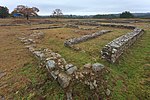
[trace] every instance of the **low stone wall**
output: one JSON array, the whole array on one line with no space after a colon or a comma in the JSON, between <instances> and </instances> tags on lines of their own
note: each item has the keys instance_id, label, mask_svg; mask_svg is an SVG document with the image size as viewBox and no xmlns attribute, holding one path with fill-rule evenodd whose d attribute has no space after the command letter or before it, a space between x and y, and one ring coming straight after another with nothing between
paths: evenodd
<instances>
[{"instance_id":1,"label":"low stone wall","mask_svg":"<svg viewBox=\"0 0 150 100\"><path fill-rule=\"evenodd\" d=\"M72 24L66 24L65 23L64 28L75 28L79 29L79 26Z\"/></svg>"},{"instance_id":2,"label":"low stone wall","mask_svg":"<svg viewBox=\"0 0 150 100\"><path fill-rule=\"evenodd\" d=\"M77 38L73 38L65 41L64 44L64 46L68 47L72 47L73 44L77 44L81 42L84 42L90 39L92 39L107 33L112 31L107 30L103 30L89 35L85 35Z\"/></svg>"},{"instance_id":3,"label":"low stone wall","mask_svg":"<svg viewBox=\"0 0 150 100\"><path fill-rule=\"evenodd\" d=\"M137 39L138 38L144 33L142 29L136 28L133 30L133 32L128 33L116 39L109 43L103 48L101 52L102 58L103 58L112 63L116 62L117 59L121 56L123 52L133 44Z\"/></svg>"},{"instance_id":4,"label":"low stone wall","mask_svg":"<svg viewBox=\"0 0 150 100\"><path fill-rule=\"evenodd\" d=\"M83 30L97 30L95 29L100 28L98 27L86 28L79 27L79 26L72 23L73 24L69 23L71 24L66 24L65 23L64 28L71 28Z\"/></svg>"},{"instance_id":5,"label":"low stone wall","mask_svg":"<svg viewBox=\"0 0 150 100\"><path fill-rule=\"evenodd\" d=\"M22 25L16 24L0 24L0 26L20 26Z\"/></svg>"},{"instance_id":6,"label":"low stone wall","mask_svg":"<svg viewBox=\"0 0 150 100\"><path fill-rule=\"evenodd\" d=\"M116 19L118 20L114 19L109 19L105 20L95 20L93 21L98 22L111 23L137 23L139 21L137 20L120 20Z\"/></svg>"},{"instance_id":7,"label":"low stone wall","mask_svg":"<svg viewBox=\"0 0 150 100\"><path fill-rule=\"evenodd\" d=\"M95 22L77 22L74 24L79 25L91 26L101 26Z\"/></svg>"},{"instance_id":8,"label":"low stone wall","mask_svg":"<svg viewBox=\"0 0 150 100\"><path fill-rule=\"evenodd\" d=\"M41 62L41 66L46 68L50 76L59 83L62 88L65 89L66 93L67 100L73 100L72 93L73 93L72 88L80 82L81 83L87 86L92 90L95 90L95 93L101 94L98 92L96 92L97 88L101 87L104 88L104 92L106 96L110 96L110 91L107 86L107 81L104 76L109 73L109 72L105 66L99 63L91 64L90 63L83 66L83 69L80 70L80 69L72 64L66 62L66 60L59 54L52 51L48 49L40 49L36 48L36 42L29 42L30 39L32 39L32 41L38 41L35 39L40 39L43 37L44 33L39 32L35 32L27 37L19 38L26 46L25 47Z\"/></svg>"},{"instance_id":9,"label":"low stone wall","mask_svg":"<svg viewBox=\"0 0 150 100\"><path fill-rule=\"evenodd\" d=\"M52 26L48 27L41 27L29 29L32 30L39 30L50 29L61 28L63 27L57 26Z\"/></svg>"},{"instance_id":10,"label":"low stone wall","mask_svg":"<svg viewBox=\"0 0 150 100\"><path fill-rule=\"evenodd\" d=\"M77 20L70 20L67 22L98 22L111 23L136 23L140 21L141 20L131 20L127 19L129 20L125 20L111 19L101 19L103 20L99 19L98 20L96 19L92 20L81 20L83 21L79 20L81 21Z\"/></svg>"},{"instance_id":11,"label":"low stone wall","mask_svg":"<svg viewBox=\"0 0 150 100\"><path fill-rule=\"evenodd\" d=\"M137 27L130 25L118 24L99 24L100 26L109 27L122 28L131 29L135 29Z\"/></svg>"},{"instance_id":12,"label":"low stone wall","mask_svg":"<svg viewBox=\"0 0 150 100\"><path fill-rule=\"evenodd\" d=\"M99 26L109 27L122 28L131 29L135 29L136 27L131 25L117 24L101 24L89 22L79 22L75 24L80 25L86 25L93 26L97 26L101 27Z\"/></svg>"},{"instance_id":13,"label":"low stone wall","mask_svg":"<svg viewBox=\"0 0 150 100\"><path fill-rule=\"evenodd\" d=\"M84 30L96 30L100 27L96 27L88 28L84 28L80 27L79 29Z\"/></svg>"}]
</instances>

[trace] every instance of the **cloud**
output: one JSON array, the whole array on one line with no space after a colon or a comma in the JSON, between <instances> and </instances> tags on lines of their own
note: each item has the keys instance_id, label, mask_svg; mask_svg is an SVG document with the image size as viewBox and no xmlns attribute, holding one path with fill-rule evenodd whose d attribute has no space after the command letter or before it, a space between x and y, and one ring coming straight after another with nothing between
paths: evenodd
<instances>
[{"instance_id":1,"label":"cloud","mask_svg":"<svg viewBox=\"0 0 150 100\"><path fill-rule=\"evenodd\" d=\"M50 15L54 9L58 8L62 10L64 14L78 14L85 15L94 14L111 13L115 13L122 12L128 10L126 11L137 12L148 12L150 8L150 0L12 0L0 0L0 4L4 6L7 6L10 10L11 11L18 5L26 5L30 7L32 7L34 6L39 8L40 10L39 14L44 15Z\"/></svg>"}]
</instances>

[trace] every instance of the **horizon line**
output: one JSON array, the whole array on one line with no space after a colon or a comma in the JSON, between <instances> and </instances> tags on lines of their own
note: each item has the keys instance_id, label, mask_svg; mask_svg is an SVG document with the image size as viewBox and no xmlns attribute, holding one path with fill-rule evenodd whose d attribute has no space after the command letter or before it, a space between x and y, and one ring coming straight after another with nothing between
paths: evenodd
<instances>
[{"instance_id":1,"label":"horizon line","mask_svg":"<svg viewBox=\"0 0 150 100\"><path fill-rule=\"evenodd\" d=\"M106 15L117 14L121 14L123 12L118 12L114 13L104 13L90 14L72 14L66 13L68 14L64 14L62 15L67 15L80 16L88 16L101 15ZM40 16L51 16L53 14L37 14ZM132 14L139 13L144 13L142 14L146 13L150 13L149 11L145 12L131 12Z\"/></svg>"}]
</instances>

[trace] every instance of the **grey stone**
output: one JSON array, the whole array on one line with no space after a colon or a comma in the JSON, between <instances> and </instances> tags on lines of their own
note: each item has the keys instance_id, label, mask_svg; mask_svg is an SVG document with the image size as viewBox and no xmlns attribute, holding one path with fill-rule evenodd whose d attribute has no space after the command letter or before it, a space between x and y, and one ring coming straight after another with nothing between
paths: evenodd
<instances>
[{"instance_id":1,"label":"grey stone","mask_svg":"<svg viewBox=\"0 0 150 100\"><path fill-rule=\"evenodd\" d=\"M104 67L104 65L99 63L96 63L92 65L92 68L94 72L96 72L101 71Z\"/></svg>"},{"instance_id":2,"label":"grey stone","mask_svg":"<svg viewBox=\"0 0 150 100\"><path fill-rule=\"evenodd\" d=\"M92 66L92 64L90 63L87 64L86 65L85 63L84 68L86 68L90 69Z\"/></svg>"},{"instance_id":3,"label":"grey stone","mask_svg":"<svg viewBox=\"0 0 150 100\"><path fill-rule=\"evenodd\" d=\"M40 58L41 61L45 56L43 52L42 54L42 51L34 51L33 53L36 57Z\"/></svg>"},{"instance_id":4,"label":"grey stone","mask_svg":"<svg viewBox=\"0 0 150 100\"><path fill-rule=\"evenodd\" d=\"M31 45L27 46L26 46L29 50L30 52L34 52L35 50L35 48Z\"/></svg>"},{"instance_id":5,"label":"grey stone","mask_svg":"<svg viewBox=\"0 0 150 100\"><path fill-rule=\"evenodd\" d=\"M58 63L62 63L62 60L60 59L58 59Z\"/></svg>"},{"instance_id":6,"label":"grey stone","mask_svg":"<svg viewBox=\"0 0 150 100\"><path fill-rule=\"evenodd\" d=\"M57 53L55 54L57 58L61 58L61 55Z\"/></svg>"},{"instance_id":7,"label":"grey stone","mask_svg":"<svg viewBox=\"0 0 150 100\"><path fill-rule=\"evenodd\" d=\"M84 84L88 85L91 84L87 81L85 81Z\"/></svg>"},{"instance_id":8,"label":"grey stone","mask_svg":"<svg viewBox=\"0 0 150 100\"><path fill-rule=\"evenodd\" d=\"M65 67L66 71L67 70L75 65L71 64L67 64Z\"/></svg>"},{"instance_id":9,"label":"grey stone","mask_svg":"<svg viewBox=\"0 0 150 100\"><path fill-rule=\"evenodd\" d=\"M28 39L29 42L34 43L36 42L32 39Z\"/></svg>"},{"instance_id":10,"label":"grey stone","mask_svg":"<svg viewBox=\"0 0 150 100\"><path fill-rule=\"evenodd\" d=\"M56 53L55 52L51 52L51 55L54 57L56 57Z\"/></svg>"},{"instance_id":11,"label":"grey stone","mask_svg":"<svg viewBox=\"0 0 150 100\"><path fill-rule=\"evenodd\" d=\"M0 100L5 100L5 97L2 95L0 95Z\"/></svg>"},{"instance_id":12,"label":"grey stone","mask_svg":"<svg viewBox=\"0 0 150 100\"><path fill-rule=\"evenodd\" d=\"M72 95L72 93L70 92L66 92L66 94L67 100L73 100Z\"/></svg>"},{"instance_id":13,"label":"grey stone","mask_svg":"<svg viewBox=\"0 0 150 100\"><path fill-rule=\"evenodd\" d=\"M106 91L106 95L108 96L112 93L111 92L108 88Z\"/></svg>"},{"instance_id":14,"label":"grey stone","mask_svg":"<svg viewBox=\"0 0 150 100\"><path fill-rule=\"evenodd\" d=\"M69 86L71 79L71 77L65 73L59 73L58 77L58 81L62 88L65 88Z\"/></svg>"},{"instance_id":15,"label":"grey stone","mask_svg":"<svg viewBox=\"0 0 150 100\"><path fill-rule=\"evenodd\" d=\"M57 67L61 68L63 71L64 69L64 65L61 65Z\"/></svg>"},{"instance_id":16,"label":"grey stone","mask_svg":"<svg viewBox=\"0 0 150 100\"><path fill-rule=\"evenodd\" d=\"M0 72L0 78L1 78L6 75L6 72Z\"/></svg>"},{"instance_id":17,"label":"grey stone","mask_svg":"<svg viewBox=\"0 0 150 100\"><path fill-rule=\"evenodd\" d=\"M67 70L66 72L71 75L72 74L76 71L77 71L77 68L78 67L74 66L68 69Z\"/></svg>"},{"instance_id":18,"label":"grey stone","mask_svg":"<svg viewBox=\"0 0 150 100\"><path fill-rule=\"evenodd\" d=\"M65 66L67 63L65 59L64 58L60 58L62 61Z\"/></svg>"},{"instance_id":19,"label":"grey stone","mask_svg":"<svg viewBox=\"0 0 150 100\"><path fill-rule=\"evenodd\" d=\"M36 42L32 39L25 39L20 41L23 42L25 44L31 44Z\"/></svg>"},{"instance_id":20,"label":"grey stone","mask_svg":"<svg viewBox=\"0 0 150 100\"><path fill-rule=\"evenodd\" d=\"M91 82L89 82L89 85L91 90L94 89L95 89L93 83Z\"/></svg>"},{"instance_id":21,"label":"grey stone","mask_svg":"<svg viewBox=\"0 0 150 100\"><path fill-rule=\"evenodd\" d=\"M57 62L58 66L61 66L61 62Z\"/></svg>"},{"instance_id":22,"label":"grey stone","mask_svg":"<svg viewBox=\"0 0 150 100\"><path fill-rule=\"evenodd\" d=\"M40 31L36 32L38 31L34 31L34 33L29 36L37 39L42 38L44 37L44 33L42 32L38 32Z\"/></svg>"},{"instance_id":23,"label":"grey stone","mask_svg":"<svg viewBox=\"0 0 150 100\"><path fill-rule=\"evenodd\" d=\"M97 87L97 83L96 82L98 81L94 80L93 85L95 87Z\"/></svg>"},{"instance_id":24,"label":"grey stone","mask_svg":"<svg viewBox=\"0 0 150 100\"><path fill-rule=\"evenodd\" d=\"M50 57L46 58L46 61L50 60L54 60L54 57Z\"/></svg>"},{"instance_id":25,"label":"grey stone","mask_svg":"<svg viewBox=\"0 0 150 100\"><path fill-rule=\"evenodd\" d=\"M56 80L58 78L59 70L54 71L50 72L51 76Z\"/></svg>"},{"instance_id":26,"label":"grey stone","mask_svg":"<svg viewBox=\"0 0 150 100\"><path fill-rule=\"evenodd\" d=\"M49 60L46 62L46 66L48 70L50 70L56 68L56 64L54 60Z\"/></svg>"}]
</instances>

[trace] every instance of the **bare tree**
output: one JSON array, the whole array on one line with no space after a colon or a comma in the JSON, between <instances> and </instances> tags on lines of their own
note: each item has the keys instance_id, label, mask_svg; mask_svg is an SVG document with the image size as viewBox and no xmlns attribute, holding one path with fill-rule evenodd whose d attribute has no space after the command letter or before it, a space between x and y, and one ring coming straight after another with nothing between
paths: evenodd
<instances>
[{"instance_id":1,"label":"bare tree","mask_svg":"<svg viewBox=\"0 0 150 100\"><path fill-rule=\"evenodd\" d=\"M13 13L19 13L24 15L27 19L28 20L30 16L37 16L37 12L39 12L39 9L35 7L30 8L30 7L22 5L18 5L17 8L14 9Z\"/></svg>"},{"instance_id":2,"label":"bare tree","mask_svg":"<svg viewBox=\"0 0 150 100\"><path fill-rule=\"evenodd\" d=\"M53 14L53 16L57 18L58 21L58 17L59 19L63 14L61 9L55 9L52 14Z\"/></svg>"}]
</instances>

